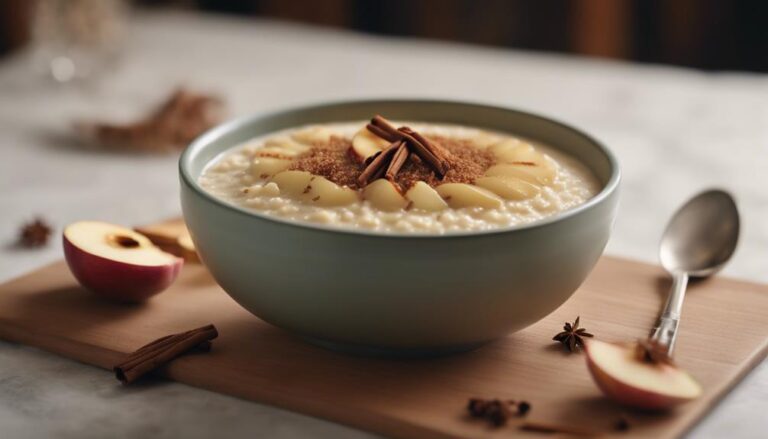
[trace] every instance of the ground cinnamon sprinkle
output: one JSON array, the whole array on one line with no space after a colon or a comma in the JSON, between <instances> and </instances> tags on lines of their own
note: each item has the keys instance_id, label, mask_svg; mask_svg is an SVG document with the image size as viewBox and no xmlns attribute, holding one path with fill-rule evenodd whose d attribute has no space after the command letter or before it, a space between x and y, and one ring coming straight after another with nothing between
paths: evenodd
<instances>
[{"instance_id":1,"label":"ground cinnamon sprinkle","mask_svg":"<svg viewBox=\"0 0 768 439\"><path fill-rule=\"evenodd\" d=\"M395 177L395 181L404 192L418 181L423 181L434 187L446 183L471 183L483 174L496 161L490 152L476 148L468 140L454 139L438 136L427 136L429 140L439 144L451 153L451 157L447 158L451 167L443 179L439 179L432 170L417 157L411 157ZM309 151L297 157L289 169L306 171L312 174L322 176L335 183L355 189L360 189L357 179L365 165L356 162L348 152L352 140L333 136L327 144L317 144Z\"/></svg>"},{"instance_id":2,"label":"ground cinnamon sprinkle","mask_svg":"<svg viewBox=\"0 0 768 439\"><path fill-rule=\"evenodd\" d=\"M337 184L357 189L357 178L363 167L352 159L348 151L351 146L351 140L342 137L332 136L327 144L316 143L310 150L296 157L289 169L305 171L315 175L322 176Z\"/></svg>"}]
</instances>

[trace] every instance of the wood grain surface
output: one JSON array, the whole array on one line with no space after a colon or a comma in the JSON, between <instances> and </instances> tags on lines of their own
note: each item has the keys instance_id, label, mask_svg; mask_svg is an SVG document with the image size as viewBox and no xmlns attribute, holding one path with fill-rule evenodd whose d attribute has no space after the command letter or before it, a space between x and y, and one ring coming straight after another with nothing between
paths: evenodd
<instances>
[{"instance_id":1,"label":"wood grain surface","mask_svg":"<svg viewBox=\"0 0 768 439\"><path fill-rule=\"evenodd\" d=\"M550 340L564 322L580 315L582 324L599 339L610 341L630 340L646 335L662 304L669 281L660 268L605 256L585 283L567 303L536 325L472 352L431 360L389 360L346 356L316 348L283 331L260 321L238 306L217 286L202 265L187 264L177 282L167 291L141 305L125 305L108 302L82 290L61 261L0 286L0 338L29 344L99 367L110 368L127 353L161 336L214 322L221 334L210 353L185 355L157 373L172 380L321 417L393 437L412 438L542 437L540 433L520 432L516 418L503 428L493 429L481 422L466 418L465 403L472 396L526 399L534 406L527 419L579 426L609 432L608 436L669 438L681 435L714 405L721 396L765 356L768 346L768 287L719 277L690 285L676 355L679 364L690 371L705 387L705 396L668 414L646 414L626 410L603 398L588 376L583 354L568 354ZM610 427L623 413L633 425L627 433L610 433Z\"/></svg>"}]
</instances>

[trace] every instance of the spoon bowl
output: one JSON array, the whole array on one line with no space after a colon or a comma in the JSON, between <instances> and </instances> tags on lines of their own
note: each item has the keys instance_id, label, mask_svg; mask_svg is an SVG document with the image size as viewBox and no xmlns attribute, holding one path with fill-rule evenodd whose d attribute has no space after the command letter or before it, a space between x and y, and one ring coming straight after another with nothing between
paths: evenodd
<instances>
[{"instance_id":1,"label":"spoon bowl","mask_svg":"<svg viewBox=\"0 0 768 439\"><path fill-rule=\"evenodd\" d=\"M703 192L691 199L676 212L665 231L660 245L660 259L664 268L671 273L682 271L693 277L705 277L713 274L721 269L734 253L738 240L740 225L738 210L733 199L727 192L715 189Z\"/></svg>"}]
</instances>

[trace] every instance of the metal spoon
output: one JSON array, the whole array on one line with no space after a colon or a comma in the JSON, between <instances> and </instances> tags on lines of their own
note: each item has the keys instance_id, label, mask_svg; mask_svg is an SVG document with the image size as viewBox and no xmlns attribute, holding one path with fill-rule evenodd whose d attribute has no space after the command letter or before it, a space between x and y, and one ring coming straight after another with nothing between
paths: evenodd
<instances>
[{"instance_id":1,"label":"metal spoon","mask_svg":"<svg viewBox=\"0 0 768 439\"><path fill-rule=\"evenodd\" d=\"M662 266L673 276L673 281L665 307L650 338L666 346L670 355L674 348L685 293L689 277L703 278L712 275L722 268L735 251L739 235L740 223L739 215L735 202L730 194L721 190L708 190L697 195L691 199L674 214L663 235L660 247L660 258Z\"/></svg>"}]
</instances>

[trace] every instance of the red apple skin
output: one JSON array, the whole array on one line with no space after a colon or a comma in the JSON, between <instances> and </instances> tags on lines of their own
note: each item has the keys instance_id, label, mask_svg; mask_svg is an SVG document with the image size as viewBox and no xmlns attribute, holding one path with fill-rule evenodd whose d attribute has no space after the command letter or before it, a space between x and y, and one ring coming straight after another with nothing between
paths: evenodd
<instances>
[{"instance_id":1,"label":"red apple skin","mask_svg":"<svg viewBox=\"0 0 768 439\"><path fill-rule=\"evenodd\" d=\"M123 302L141 302L156 294L160 293L173 283L183 266L183 259L177 257L173 264L158 266L145 266L130 264L101 257L90 253L81 249L72 243L64 235L63 244L65 258L72 273L81 285L96 294L112 300Z\"/></svg>"},{"instance_id":2,"label":"red apple skin","mask_svg":"<svg viewBox=\"0 0 768 439\"><path fill-rule=\"evenodd\" d=\"M594 381L603 393L607 396L621 404L631 407L651 411L659 411L671 409L673 407L689 401L689 399L676 397L669 395L663 395L655 392L644 390L616 379L612 376L604 372L592 359L589 355L589 343L586 343L585 349L587 356L587 364Z\"/></svg>"}]
</instances>

